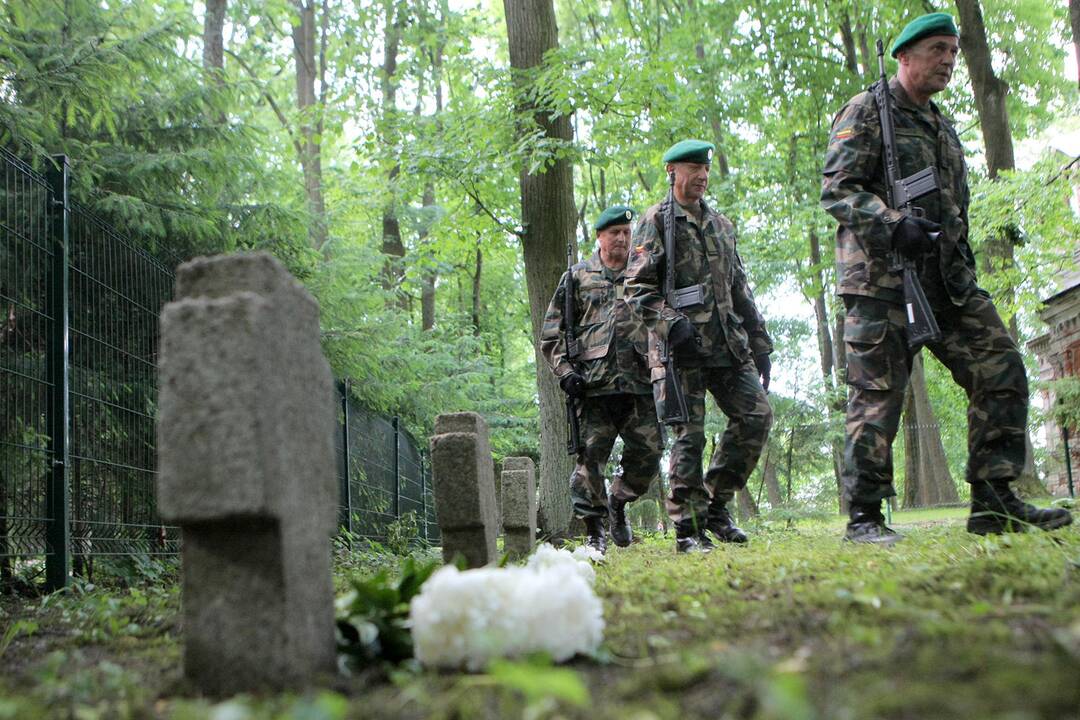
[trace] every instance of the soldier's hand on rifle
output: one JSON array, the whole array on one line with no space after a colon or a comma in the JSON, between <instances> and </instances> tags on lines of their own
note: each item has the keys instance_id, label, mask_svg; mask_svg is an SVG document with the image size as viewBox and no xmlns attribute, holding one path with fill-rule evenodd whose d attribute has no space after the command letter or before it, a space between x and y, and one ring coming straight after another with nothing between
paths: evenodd
<instances>
[{"instance_id":1,"label":"soldier's hand on rifle","mask_svg":"<svg viewBox=\"0 0 1080 720\"><path fill-rule=\"evenodd\" d=\"M684 317L680 317L670 324L668 332L668 344L670 349L676 352L688 351L694 348L699 342L698 334L691 322Z\"/></svg>"},{"instance_id":2,"label":"soldier's hand on rifle","mask_svg":"<svg viewBox=\"0 0 1080 720\"><path fill-rule=\"evenodd\" d=\"M768 353L754 355L754 363L761 379L762 388L767 392L769 387L771 372L771 360Z\"/></svg>"},{"instance_id":3,"label":"soldier's hand on rifle","mask_svg":"<svg viewBox=\"0 0 1080 720\"><path fill-rule=\"evenodd\" d=\"M584 397L586 389L586 381L584 377L576 372L571 372L560 379L560 386L565 393L570 397L575 398Z\"/></svg>"},{"instance_id":4,"label":"soldier's hand on rifle","mask_svg":"<svg viewBox=\"0 0 1080 720\"><path fill-rule=\"evenodd\" d=\"M933 249L935 243L929 234L939 232L941 228L939 224L926 219L906 214L897 224L892 234L893 248L906 258L915 259Z\"/></svg>"}]
</instances>

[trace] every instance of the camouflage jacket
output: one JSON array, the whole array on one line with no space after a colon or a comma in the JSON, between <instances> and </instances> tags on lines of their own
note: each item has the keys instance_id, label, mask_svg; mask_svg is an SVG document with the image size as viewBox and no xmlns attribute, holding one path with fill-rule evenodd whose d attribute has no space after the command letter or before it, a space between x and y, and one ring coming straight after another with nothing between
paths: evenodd
<instances>
[{"instance_id":1,"label":"camouflage jacket","mask_svg":"<svg viewBox=\"0 0 1080 720\"><path fill-rule=\"evenodd\" d=\"M647 334L645 328L623 300L623 271L614 271L602 265L598 252L563 275L547 311L541 335L541 351L557 377L561 378L575 369L585 377L589 396L621 393L648 394L651 390L645 358L647 350ZM576 335L582 351L573 368L566 355L566 341L564 315L564 302L567 277L571 271L574 279Z\"/></svg>"},{"instance_id":2,"label":"camouflage jacket","mask_svg":"<svg viewBox=\"0 0 1080 720\"><path fill-rule=\"evenodd\" d=\"M821 204L839 223L836 239L838 294L866 295L894 302L902 302L901 276L888 270L888 255L892 249L892 233L902 213L887 206L881 127L873 94L867 90L850 100L835 117L824 161ZM890 81L900 177L906 177L931 165L938 169L941 189L915 201L927 218L943 225L937 248L917 263L921 282L931 303L938 306L952 301L961 305L975 288L975 263L968 241L968 216L969 194L963 149L953 126L932 101L925 107L916 106L897 79Z\"/></svg>"},{"instance_id":3,"label":"camouflage jacket","mask_svg":"<svg viewBox=\"0 0 1080 720\"><path fill-rule=\"evenodd\" d=\"M751 359L751 355L772 353L773 347L762 317L756 307L741 260L736 250L736 233L730 220L701 203L702 217L701 223L676 203L674 210L675 288L681 288L702 284L704 303L677 310L669 306L662 290L666 265L663 224L666 201L648 208L634 229L625 281L627 301L642 318L650 331L650 367L658 368L659 357L656 351L659 339L665 340L672 321L683 315L694 325L701 338L701 345L692 356L681 355L678 362L691 366L727 366L743 364Z\"/></svg>"}]
</instances>

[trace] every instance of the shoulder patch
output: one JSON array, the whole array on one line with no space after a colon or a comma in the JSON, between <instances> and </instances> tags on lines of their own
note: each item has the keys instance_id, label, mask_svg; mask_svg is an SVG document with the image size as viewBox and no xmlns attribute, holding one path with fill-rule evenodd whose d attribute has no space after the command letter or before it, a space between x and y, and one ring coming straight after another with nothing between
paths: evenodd
<instances>
[{"instance_id":1,"label":"shoulder patch","mask_svg":"<svg viewBox=\"0 0 1080 720\"><path fill-rule=\"evenodd\" d=\"M853 127L847 127L842 129L835 133L834 138L836 140L844 140L850 138L856 133Z\"/></svg>"}]
</instances>

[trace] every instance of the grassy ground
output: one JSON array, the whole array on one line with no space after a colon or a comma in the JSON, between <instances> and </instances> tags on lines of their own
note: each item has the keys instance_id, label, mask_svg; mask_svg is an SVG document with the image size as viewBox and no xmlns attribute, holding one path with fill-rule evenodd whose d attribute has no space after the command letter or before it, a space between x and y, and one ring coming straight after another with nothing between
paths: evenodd
<instances>
[{"instance_id":1,"label":"grassy ground","mask_svg":"<svg viewBox=\"0 0 1080 720\"><path fill-rule=\"evenodd\" d=\"M505 665L483 675L438 674L407 668L325 680L324 689L301 695L233 698L217 702L196 697L180 678L176 588L164 585L128 591L82 592L35 601L4 600L0 608L0 718L19 717L324 718L576 718L634 720L661 718L1080 718L1080 532L1077 525L1055 532L978 539L963 530L963 509L894 514L894 525L909 538L892 549L841 545L839 521L762 524L747 547L723 547L709 556L677 557L670 537L651 537L624 550L614 549L598 572L597 590L605 602L606 640L602 656L557 668L522 663Z\"/></svg>"}]
</instances>

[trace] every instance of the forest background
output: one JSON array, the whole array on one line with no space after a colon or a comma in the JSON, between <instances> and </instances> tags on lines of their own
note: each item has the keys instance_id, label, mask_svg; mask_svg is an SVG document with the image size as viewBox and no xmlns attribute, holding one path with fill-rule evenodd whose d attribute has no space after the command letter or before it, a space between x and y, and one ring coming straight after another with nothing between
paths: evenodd
<instances>
[{"instance_id":1,"label":"forest background","mask_svg":"<svg viewBox=\"0 0 1080 720\"><path fill-rule=\"evenodd\" d=\"M70 156L76 197L149 248L181 256L263 248L281 258L321 302L323 347L337 375L353 377L356 398L426 433L439 412L474 410L488 418L496 456L529 455L541 461L541 515L547 531L564 531L569 523L561 397L533 347L540 319L566 261L567 240L583 255L593 252L592 219L608 204L627 203L642 211L665 194L660 155L678 138L701 137L718 145L708 200L737 224L741 255L777 346L771 397L776 418L768 451L740 501L743 512L835 512L845 394L840 306L833 294L832 223L819 206L820 165L834 111L878 76L874 38L889 42L913 16L940 9L958 16L963 58L939 105L955 120L972 169L971 237L985 286L1011 324L1034 377L1035 360L1023 343L1042 332L1036 312L1075 253L1080 226L1071 206L1080 121L1076 58L1080 51L1080 0L956 0L955 4L899 1L681 0L259 0L162 0L6 0L0 13L0 143L40 167L50 153ZM903 503L914 506L963 500L967 402L941 365L930 357L915 373L896 459ZM1035 444L1028 488L1049 459ZM706 429L710 439L722 432L723 417L711 410Z\"/></svg>"}]
</instances>

